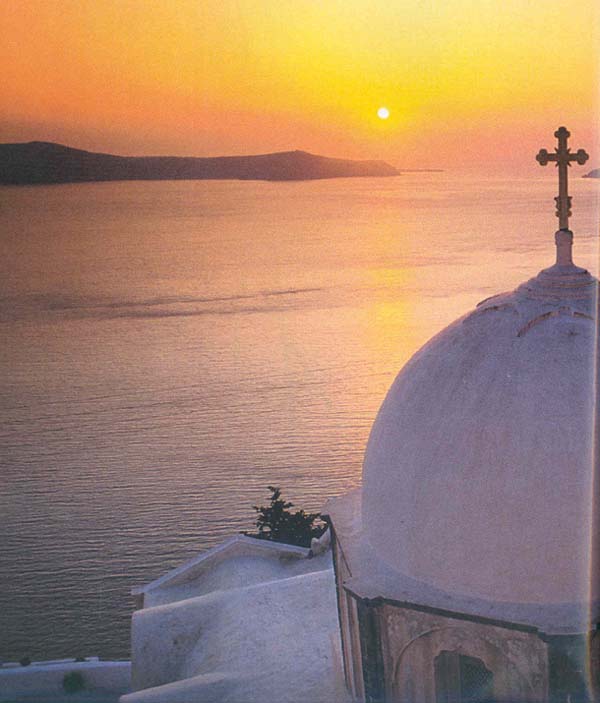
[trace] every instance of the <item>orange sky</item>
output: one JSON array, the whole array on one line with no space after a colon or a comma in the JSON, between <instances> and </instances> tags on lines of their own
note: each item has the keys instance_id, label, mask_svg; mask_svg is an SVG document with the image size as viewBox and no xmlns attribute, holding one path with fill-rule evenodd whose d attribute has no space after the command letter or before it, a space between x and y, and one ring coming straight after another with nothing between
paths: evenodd
<instances>
[{"instance_id":1,"label":"orange sky","mask_svg":"<svg viewBox=\"0 0 600 703\"><path fill-rule=\"evenodd\" d=\"M574 135L573 148L584 146L592 156L589 166L600 166L597 144L598 84L598 17L596 0L273 0L12 0L0 4L0 58L3 76L0 141L53 140L88 149L127 154L176 154L211 155L303 149L326 155L384 159L400 167L471 167L494 164L522 170L537 167L533 158L539 147L552 148L554 128L565 123ZM381 105L389 107L391 118L382 121L375 114Z\"/></svg>"}]
</instances>

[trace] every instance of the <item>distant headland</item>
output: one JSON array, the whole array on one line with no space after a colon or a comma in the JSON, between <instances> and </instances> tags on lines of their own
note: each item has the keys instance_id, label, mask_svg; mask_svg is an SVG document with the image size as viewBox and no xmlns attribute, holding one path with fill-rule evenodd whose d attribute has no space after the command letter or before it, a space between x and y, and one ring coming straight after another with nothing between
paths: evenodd
<instances>
[{"instance_id":1,"label":"distant headland","mask_svg":"<svg viewBox=\"0 0 600 703\"><path fill-rule=\"evenodd\" d=\"M332 158L316 155L303 151L292 151L249 156L200 157L173 157L167 156L131 157L91 152L49 142L34 141L25 143L0 144L0 184L16 185L125 180L225 179L284 181L337 178L342 177L376 177L401 175L398 170L383 161L371 160L360 161Z\"/></svg>"},{"instance_id":2,"label":"distant headland","mask_svg":"<svg viewBox=\"0 0 600 703\"><path fill-rule=\"evenodd\" d=\"M600 178L600 167L589 172L582 177L584 178Z\"/></svg>"}]
</instances>

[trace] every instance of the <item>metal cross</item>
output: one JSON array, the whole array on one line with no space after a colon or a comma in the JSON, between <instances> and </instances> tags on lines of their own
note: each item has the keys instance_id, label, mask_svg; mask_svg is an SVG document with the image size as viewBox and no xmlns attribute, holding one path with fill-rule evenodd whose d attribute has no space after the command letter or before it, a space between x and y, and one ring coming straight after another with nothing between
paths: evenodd
<instances>
[{"instance_id":1,"label":"metal cross","mask_svg":"<svg viewBox=\"0 0 600 703\"><path fill-rule=\"evenodd\" d=\"M568 169L573 161L577 162L581 166L590 158L584 149L579 149L575 154L571 154L570 150L567 146L567 140L571 133L563 126L558 128L554 135L558 140L558 146L553 154L549 154L546 149L541 149L535 159L544 167L549 161L554 161L558 167L559 171L559 195L555 198L556 206L556 214L559 219L559 229L564 230L569 230L569 224L568 219L571 214L571 198L568 194Z\"/></svg>"}]
</instances>

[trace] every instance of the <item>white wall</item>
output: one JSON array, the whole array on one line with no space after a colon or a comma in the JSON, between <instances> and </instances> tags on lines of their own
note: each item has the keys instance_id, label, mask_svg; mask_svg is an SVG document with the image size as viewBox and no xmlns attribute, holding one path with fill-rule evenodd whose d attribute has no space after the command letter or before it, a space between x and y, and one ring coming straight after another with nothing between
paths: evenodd
<instances>
[{"instance_id":1,"label":"white wall","mask_svg":"<svg viewBox=\"0 0 600 703\"><path fill-rule=\"evenodd\" d=\"M129 661L115 662L92 661L86 662L61 661L57 663L35 663L28 666L4 667L0 668L0 703L12 701L22 696L57 694L64 694L63 678L68 672L76 671L82 674L85 684L85 690L100 690L116 694L124 693L130 691L131 665Z\"/></svg>"}]
</instances>

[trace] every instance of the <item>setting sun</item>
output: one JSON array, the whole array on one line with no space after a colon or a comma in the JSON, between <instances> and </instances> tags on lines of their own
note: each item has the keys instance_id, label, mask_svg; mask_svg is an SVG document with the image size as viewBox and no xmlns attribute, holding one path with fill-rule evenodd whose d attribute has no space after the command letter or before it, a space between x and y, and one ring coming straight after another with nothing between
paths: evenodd
<instances>
[{"instance_id":1,"label":"setting sun","mask_svg":"<svg viewBox=\"0 0 600 703\"><path fill-rule=\"evenodd\" d=\"M378 117L381 119L387 119L390 115L388 108L384 107L380 107L377 112Z\"/></svg>"}]
</instances>

